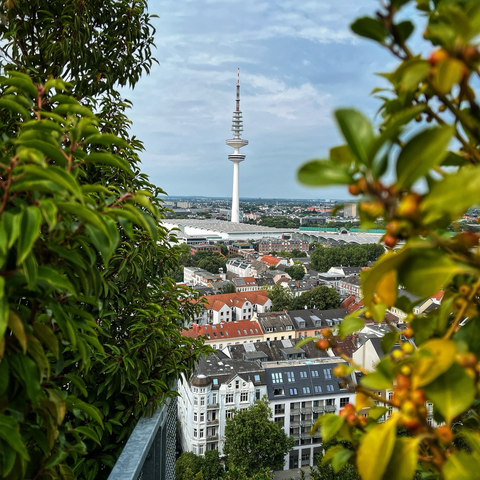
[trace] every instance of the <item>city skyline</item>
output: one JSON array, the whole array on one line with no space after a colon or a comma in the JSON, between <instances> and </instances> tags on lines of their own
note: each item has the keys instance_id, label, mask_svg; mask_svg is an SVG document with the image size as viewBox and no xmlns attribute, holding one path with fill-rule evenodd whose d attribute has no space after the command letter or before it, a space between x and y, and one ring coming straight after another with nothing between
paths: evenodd
<instances>
[{"instance_id":1,"label":"city skyline","mask_svg":"<svg viewBox=\"0 0 480 480\"><path fill-rule=\"evenodd\" d=\"M151 12L161 16L153 21L157 29L155 58L160 62L139 83L135 91L124 91L125 96L133 101L134 107L129 116L134 122L132 133L145 143L146 151L141 155L143 171L149 175L152 181L173 196L191 195L228 197L231 193L231 163L226 159L230 149L223 143L230 131L232 106L238 66L242 74L242 101L246 136L252 144L248 148L249 161L241 165L239 197L261 198L348 198L345 188L313 189L299 185L294 175L302 163L312 158L326 158L330 147L341 143L333 118L333 109L352 105L373 118L379 102L367 94L382 82L374 73L390 68L395 61L372 42L354 37L348 26L354 18L371 13L376 5L366 0L333 5L328 2L306 2L299 4L285 0L273 4L248 0L240 4L224 0L199 0L195 2L156 1L150 5Z\"/></svg>"}]
</instances>

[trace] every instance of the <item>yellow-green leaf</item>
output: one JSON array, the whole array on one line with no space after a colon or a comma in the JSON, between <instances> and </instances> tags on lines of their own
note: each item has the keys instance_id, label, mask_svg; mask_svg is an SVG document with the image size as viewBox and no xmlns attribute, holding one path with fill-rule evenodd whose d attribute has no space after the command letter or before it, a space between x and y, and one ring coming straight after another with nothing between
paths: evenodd
<instances>
[{"instance_id":1,"label":"yellow-green leaf","mask_svg":"<svg viewBox=\"0 0 480 480\"><path fill-rule=\"evenodd\" d=\"M27 340L23 323L19 317L12 311L10 309L8 321L8 326L12 331L14 335L17 339L19 343L22 348L24 354L26 353L27 345Z\"/></svg>"},{"instance_id":2,"label":"yellow-green leaf","mask_svg":"<svg viewBox=\"0 0 480 480\"><path fill-rule=\"evenodd\" d=\"M416 470L418 458L418 442L416 438L401 437L396 439L393 453L387 467L384 477L385 480L411 480L414 476Z\"/></svg>"}]
</instances>

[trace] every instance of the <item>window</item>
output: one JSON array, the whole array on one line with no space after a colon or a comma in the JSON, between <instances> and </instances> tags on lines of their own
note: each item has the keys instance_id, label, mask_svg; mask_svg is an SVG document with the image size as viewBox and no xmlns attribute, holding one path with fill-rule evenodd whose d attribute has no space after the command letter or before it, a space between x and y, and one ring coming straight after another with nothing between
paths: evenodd
<instances>
[{"instance_id":1,"label":"window","mask_svg":"<svg viewBox=\"0 0 480 480\"><path fill-rule=\"evenodd\" d=\"M314 386L314 392L317 393L322 393L322 389L321 386Z\"/></svg>"},{"instance_id":2,"label":"window","mask_svg":"<svg viewBox=\"0 0 480 480\"><path fill-rule=\"evenodd\" d=\"M248 393L246 392L242 392L240 397L240 401L243 402L247 402L248 400Z\"/></svg>"},{"instance_id":3,"label":"window","mask_svg":"<svg viewBox=\"0 0 480 480\"><path fill-rule=\"evenodd\" d=\"M194 403L193 403L195 406L198 405L198 400L196 396L194 398Z\"/></svg>"},{"instance_id":4,"label":"window","mask_svg":"<svg viewBox=\"0 0 480 480\"><path fill-rule=\"evenodd\" d=\"M218 379L214 378L213 381L213 385L218 385Z\"/></svg>"},{"instance_id":5,"label":"window","mask_svg":"<svg viewBox=\"0 0 480 480\"><path fill-rule=\"evenodd\" d=\"M255 382L259 382L260 380L260 376L258 375L254 375L254 380Z\"/></svg>"},{"instance_id":6,"label":"window","mask_svg":"<svg viewBox=\"0 0 480 480\"><path fill-rule=\"evenodd\" d=\"M291 388L290 391L290 395L297 395L297 389L295 388Z\"/></svg>"},{"instance_id":7,"label":"window","mask_svg":"<svg viewBox=\"0 0 480 480\"><path fill-rule=\"evenodd\" d=\"M283 383L282 373L281 372L271 373L272 377L272 383Z\"/></svg>"},{"instance_id":8,"label":"window","mask_svg":"<svg viewBox=\"0 0 480 480\"><path fill-rule=\"evenodd\" d=\"M326 369L322 370L324 371L324 378L327 379L331 379L332 377L332 370L330 369Z\"/></svg>"},{"instance_id":9,"label":"window","mask_svg":"<svg viewBox=\"0 0 480 480\"><path fill-rule=\"evenodd\" d=\"M225 403L227 404L234 403L234 395L232 394L227 394L226 397Z\"/></svg>"},{"instance_id":10,"label":"window","mask_svg":"<svg viewBox=\"0 0 480 480\"><path fill-rule=\"evenodd\" d=\"M198 436L198 432L196 428L194 428L193 431L193 436L196 437Z\"/></svg>"},{"instance_id":11,"label":"window","mask_svg":"<svg viewBox=\"0 0 480 480\"><path fill-rule=\"evenodd\" d=\"M256 400L260 400L260 389L256 389L255 392L255 398Z\"/></svg>"},{"instance_id":12,"label":"window","mask_svg":"<svg viewBox=\"0 0 480 480\"><path fill-rule=\"evenodd\" d=\"M212 396L212 404L216 404L217 402L217 396L218 395L214 394Z\"/></svg>"},{"instance_id":13,"label":"window","mask_svg":"<svg viewBox=\"0 0 480 480\"><path fill-rule=\"evenodd\" d=\"M230 410L226 410L225 413L225 418L227 419L232 417L232 411Z\"/></svg>"},{"instance_id":14,"label":"window","mask_svg":"<svg viewBox=\"0 0 480 480\"><path fill-rule=\"evenodd\" d=\"M239 389L240 385L240 381L238 380L236 380L235 383L235 388L238 389Z\"/></svg>"},{"instance_id":15,"label":"window","mask_svg":"<svg viewBox=\"0 0 480 480\"><path fill-rule=\"evenodd\" d=\"M327 392L333 392L334 390L334 386L332 385L327 385Z\"/></svg>"},{"instance_id":16,"label":"window","mask_svg":"<svg viewBox=\"0 0 480 480\"><path fill-rule=\"evenodd\" d=\"M307 378L307 372L303 371L304 372L300 372L300 378Z\"/></svg>"},{"instance_id":17,"label":"window","mask_svg":"<svg viewBox=\"0 0 480 480\"><path fill-rule=\"evenodd\" d=\"M243 329L243 331L245 335L248 334L246 329Z\"/></svg>"},{"instance_id":18,"label":"window","mask_svg":"<svg viewBox=\"0 0 480 480\"><path fill-rule=\"evenodd\" d=\"M199 432L199 438L204 438L204 429L200 429Z\"/></svg>"},{"instance_id":19,"label":"window","mask_svg":"<svg viewBox=\"0 0 480 480\"><path fill-rule=\"evenodd\" d=\"M203 446L199 446L199 455L203 455L203 451L204 447Z\"/></svg>"},{"instance_id":20,"label":"window","mask_svg":"<svg viewBox=\"0 0 480 480\"><path fill-rule=\"evenodd\" d=\"M311 373L312 377L318 377L318 371L316 370L312 370Z\"/></svg>"},{"instance_id":21,"label":"window","mask_svg":"<svg viewBox=\"0 0 480 480\"><path fill-rule=\"evenodd\" d=\"M340 406L341 408L348 404L349 402L349 397L344 397L346 398L340 398Z\"/></svg>"},{"instance_id":22,"label":"window","mask_svg":"<svg viewBox=\"0 0 480 480\"><path fill-rule=\"evenodd\" d=\"M194 422L197 422L198 420L197 412L194 412L193 418Z\"/></svg>"},{"instance_id":23,"label":"window","mask_svg":"<svg viewBox=\"0 0 480 480\"><path fill-rule=\"evenodd\" d=\"M205 405L205 397L201 397L200 400L200 405L203 406Z\"/></svg>"},{"instance_id":24,"label":"window","mask_svg":"<svg viewBox=\"0 0 480 480\"><path fill-rule=\"evenodd\" d=\"M285 372L287 377L287 381L290 382L295 382L294 372Z\"/></svg>"},{"instance_id":25,"label":"window","mask_svg":"<svg viewBox=\"0 0 480 480\"><path fill-rule=\"evenodd\" d=\"M303 387L303 393L306 394L310 394L310 387Z\"/></svg>"},{"instance_id":26,"label":"window","mask_svg":"<svg viewBox=\"0 0 480 480\"><path fill-rule=\"evenodd\" d=\"M204 422L205 420L205 415L204 413L200 413L200 422Z\"/></svg>"},{"instance_id":27,"label":"window","mask_svg":"<svg viewBox=\"0 0 480 480\"><path fill-rule=\"evenodd\" d=\"M276 415L280 414L284 414L285 410L285 405L283 404L278 404L276 405L274 410Z\"/></svg>"}]
</instances>

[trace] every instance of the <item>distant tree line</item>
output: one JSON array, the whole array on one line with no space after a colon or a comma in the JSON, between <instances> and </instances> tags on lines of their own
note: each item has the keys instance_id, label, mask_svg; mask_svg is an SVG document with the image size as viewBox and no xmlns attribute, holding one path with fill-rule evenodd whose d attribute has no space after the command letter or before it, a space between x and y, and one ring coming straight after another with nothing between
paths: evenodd
<instances>
[{"instance_id":1,"label":"distant tree line","mask_svg":"<svg viewBox=\"0 0 480 480\"><path fill-rule=\"evenodd\" d=\"M317 244L310 256L311 259L310 268L322 272L326 272L332 267L344 266L345 267L363 267L368 266L370 262L373 262L385 252L383 245L373 244L368 244L355 246L351 245L344 245L336 247L327 247Z\"/></svg>"},{"instance_id":2,"label":"distant tree line","mask_svg":"<svg viewBox=\"0 0 480 480\"><path fill-rule=\"evenodd\" d=\"M339 308L340 304L340 298L338 292L334 289L324 285L315 288L309 291L305 291L300 296L295 296L290 289L284 288L281 284L277 284L268 289L268 296L272 302L271 311L292 310L298 310L306 308L315 308L321 310L325 310Z\"/></svg>"}]
</instances>

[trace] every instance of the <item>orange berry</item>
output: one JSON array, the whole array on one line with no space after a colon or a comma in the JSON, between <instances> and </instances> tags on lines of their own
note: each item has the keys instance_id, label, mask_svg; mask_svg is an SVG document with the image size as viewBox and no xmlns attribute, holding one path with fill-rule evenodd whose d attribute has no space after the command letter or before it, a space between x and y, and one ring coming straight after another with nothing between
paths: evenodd
<instances>
[{"instance_id":1,"label":"orange berry","mask_svg":"<svg viewBox=\"0 0 480 480\"><path fill-rule=\"evenodd\" d=\"M400 203L397 208L397 214L402 217L412 218L416 215L421 199L421 195L414 193L410 193L403 197Z\"/></svg>"},{"instance_id":2,"label":"orange berry","mask_svg":"<svg viewBox=\"0 0 480 480\"><path fill-rule=\"evenodd\" d=\"M403 374L399 374L398 376L397 374L396 381L397 387L403 389L408 389L410 386L410 379L404 375Z\"/></svg>"},{"instance_id":3,"label":"orange berry","mask_svg":"<svg viewBox=\"0 0 480 480\"><path fill-rule=\"evenodd\" d=\"M396 246L397 242L397 238L394 236L390 234L388 234L383 238L385 246L392 249Z\"/></svg>"},{"instance_id":4,"label":"orange berry","mask_svg":"<svg viewBox=\"0 0 480 480\"><path fill-rule=\"evenodd\" d=\"M410 327L407 328L407 329L402 332L404 333L402 333L404 337L409 339L413 337L414 336L414 332L412 328Z\"/></svg>"},{"instance_id":5,"label":"orange berry","mask_svg":"<svg viewBox=\"0 0 480 480\"><path fill-rule=\"evenodd\" d=\"M352 426L354 426L358 424L358 418L356 414L352 413L346 417L347 422Z\"/></svg>"},{"instance_id":6,"label":"orange berry","mask_svg":"<svg viewBox=\"0 0 480 480\"><path fill-rule=\"evenodd\" d=\"M321 350L325 350L329 348L330 347L330 343L325 339L320 339L320 340L316 342L316 346Z\"/></svg>"},{"instance_id":7,"label":"orange berry","mask_svg":"<svg viewBox=\"0 0 480 480\"><path fill-rule=\"evenodd\" d=\"M412 392L411 397L410 397L413 403L417 405L423 405L426 403L427 399L425 393L420 389L416 389L416 390Z\"/></svg>"},{"instance_id":8,"label":"orange berry","mask_svg":"<svg viewBox=\"0 0 480 480\"><path fill-rule=\"evenodd\" d=\"M447 425L443 425L436 429L435 433L438 438L443 442L447 444L450 444L453 440L453 433L450 428Z\"/></svg>"},{"instance_id":9,"label":"orange berry","mask_svg":"<svg viewBox=\"0 0 480 480\"><path fill-rule=\"evenodd\" d=\"M333 335L333 333L331 329L327 328L323 329L321 331L322 336L326 338L334 336Z\"/></svg>"},{"instance_id":10,"label":"orange berry","mask_svg":"<svg viewBox=\"0 0 480 480\"><path fill-rule=\"evenodd\" d=\"M349 184L348 190L351 195L356 196L360 194L362 192L357 184L351 184L350 186Z\"/></svg>"},{"instance_id":11,"label":"orange berry","mask_svg":"<svg viewBox=\"0 0 480 480\"><path fill-rule=\"evenodd\" d=\"M431 53L429 57L429 61L432 66L436 65L440 62L446 60L449 56L449 55L446 51L442 49L439 49L432 52Z\"/></svg>"}]
</instances>

